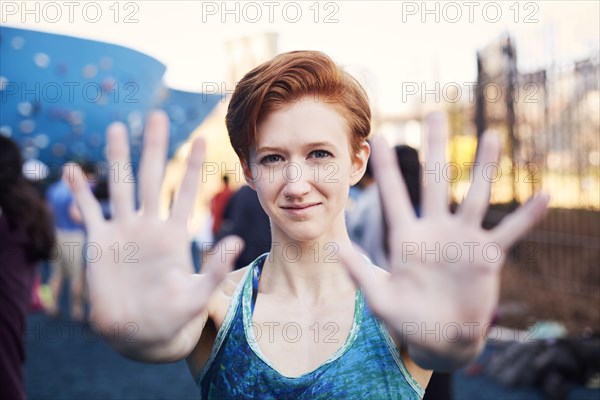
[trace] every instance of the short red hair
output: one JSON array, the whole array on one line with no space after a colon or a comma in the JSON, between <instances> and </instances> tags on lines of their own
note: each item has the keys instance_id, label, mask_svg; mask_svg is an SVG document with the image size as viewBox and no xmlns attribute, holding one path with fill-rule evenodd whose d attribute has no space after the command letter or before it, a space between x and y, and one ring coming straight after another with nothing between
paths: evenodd
<instances>
[{"instance_id":1,"label":"short red hair","mask_svg":"<svg viewBox=\"0 0 600 400\"><path fill-rule=\"evenodd\" d=\"M349 128L352 158L358 153L361 145L368 138L370 131L371 113L367 93L353 77L342 69L326 54L316 51L294 51L281 54L257 67L245 75L237 85L231 99L226 117L226 124L232 146L240 159L248 163L250 149L256 145L257 126L270 113L277 110L306 96L312 96L337 109L345 119Z\"/></svg>"}]
</instances>

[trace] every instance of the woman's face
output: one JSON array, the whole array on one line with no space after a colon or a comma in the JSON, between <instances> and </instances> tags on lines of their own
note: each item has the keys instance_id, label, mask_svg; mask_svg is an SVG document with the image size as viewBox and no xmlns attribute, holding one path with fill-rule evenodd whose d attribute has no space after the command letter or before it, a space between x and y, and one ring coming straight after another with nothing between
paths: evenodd
<instances>
[{"instance_id":1,"label":"woman's face","mask_svg":"<svg viewBox=\"0 0 600 400\"><path fill-rule=\"evenodd\" d=\"M283 240L308 241L328 239L335 240L337 234L345 233L344 215L343 211L348 197L349 187L357 182L363 174L370 151L369 145L365 143L356 157L352 158L348 127L343 116L327 103L317 101L310 97L306 97L268 115L257 127L257 145L250 153L250 165L244 168L248 182L257 192L261 204L271 220L274 241L278 239Z\"/></svg>"}]
</instances>

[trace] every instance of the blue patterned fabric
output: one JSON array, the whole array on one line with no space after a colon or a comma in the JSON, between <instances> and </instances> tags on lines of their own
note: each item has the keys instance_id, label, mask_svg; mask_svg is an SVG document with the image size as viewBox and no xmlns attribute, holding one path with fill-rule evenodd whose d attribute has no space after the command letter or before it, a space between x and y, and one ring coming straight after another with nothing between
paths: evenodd
<instances>
[{"instance_id":1,"label":"blue patterned fabric","mask_svg":"<svg viewBox=\"0 0 600 400\"><path fill-rule=\"evenodd\" d=\"M385 326L370 312L359 289L356 295L354 322L348 337L342 347L326 361L313 371L294 378L284 376L275 369L261 352L254 335L251 317L252 289L253 272L266 257L266 253L254 261L235 291L224 322L218 333L209 360L196 379L202 399L388 399L405 399L410 400L423 398L424 390L408 373L394 344Z\"/></svg>"}]
</instances>

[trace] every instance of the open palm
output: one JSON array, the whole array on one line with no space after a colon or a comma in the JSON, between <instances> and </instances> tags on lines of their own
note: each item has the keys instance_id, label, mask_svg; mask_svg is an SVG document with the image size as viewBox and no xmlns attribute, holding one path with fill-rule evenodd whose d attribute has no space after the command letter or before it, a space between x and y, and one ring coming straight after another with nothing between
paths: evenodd
<instances>
[{"instance_id":1,"label":"open palm","mask_svg":"<svg viewBox=\"0 0 600 400\"><path fill-rule=\"evenodd\" d=\"M227 261L222 257L212 257L203 267L203 275L193 275L187 224L196 194L204 156L204 144L200 139L194 142L181 188L168 220L159 220L159 194L166 160L168 132L168 118L162 111L150 114L147 123L140 172L141 209L137 212L134 205L134 182L128 181L130 161L126 129L123 124L115 123L108 128L108 153L111 172L109 179L113 218L105 222L98 203L93 196L79 169L71 167L66 177L83 215L88 235L88 282L91 306L91 319L103 329L120 330L124 333L135 333L136 340L153 342L169 339L191 319L204 309L212 292L232 266L235 256L230 256Z\"/></svg>"},{"instance_id":2,"label":"open palm","mask_svg":"<svg viewBox=\"0 0 600 400\"><path fill-rule=\"evenodd\" d=\"M417 218L413 210L394 155L380 137L373 140L374 168L389 230L390 276L386 282L376 280L363 263L348 250L341 255L350 273L364 289L366 297L371 307L394 331L404 335L408 342L433 347L451 346L456 341L478 341L491 318L498 301L500 271L510 247L531 228L546 212L549 196L537 195L491 230L485 230L480 226L489 204L490 180L482 174L486 165L497 162L500 150L500 139L492 133L484 134L480 146L472 184L466 198L454 215L448 210L448 184L441 176L445 161L446 133L445 122L441 114L433 114L428 120L427 152L424 167L425 184L422 218Z\"/></svg>"}]
</instances>

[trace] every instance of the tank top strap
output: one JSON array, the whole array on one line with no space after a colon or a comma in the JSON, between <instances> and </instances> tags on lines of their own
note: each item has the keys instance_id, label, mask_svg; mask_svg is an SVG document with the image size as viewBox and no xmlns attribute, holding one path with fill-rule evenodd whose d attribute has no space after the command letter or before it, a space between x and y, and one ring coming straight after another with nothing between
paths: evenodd
<instances>
[{"instance_id":1,"label":"tank top strap","mask_svg":"<svg viewBox=\"0 0 600 400\"><path fill-rule=\"evenodd\" d=\"M373 324L378 328L388 350L406 381L417 394L421 398L423 398L425 391L423 387L415 380L408 370L402 359L402 357L384 321L376 317L369 308L367 303L365 310L365 325ZM375 265L366 255L361 253L361 254L365 259L370 267L373 274L375 277Z\"/></svg>"},{"instance_id":2,"label":"tank top strap","mask_svg":"<svg viewBox=\"0 0 600 400\"><path fill-rule=\"evenodd\" d=\"M254 310L257 297L258 293L258 287L260 276L261 276L265 261L269 253L266 253L258 257L251 267L252 269L252 288L251 311L251 315L253 315Z\"/></svg>"},{"instance_id":3,"label":"tank top strap","mask_svg":"<svg viewBox=\"0 0 600 400\"><path fill-rule=\"evenodd\" d=\"M254 260L248 267L243 276L238 283L232 297L223 323L219 329L209 358L195 380L198 385L210 368L220 348L228 334L235 319L238 309L241 304L241 300L244 286L247 286L247 281L252 277L252 273L256 264L260 262L262 257L266 257L267 253Z\"/></svg>"}]
</instances>

